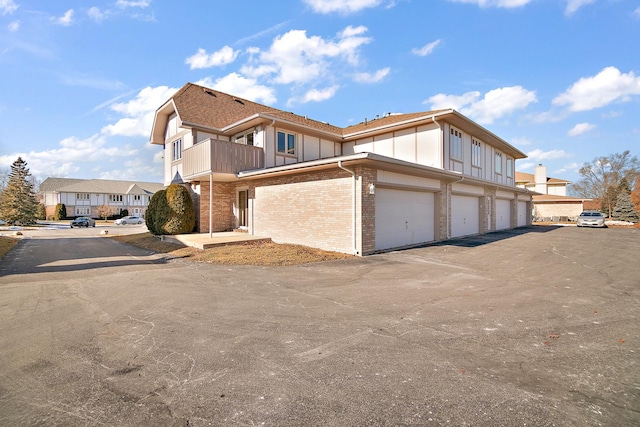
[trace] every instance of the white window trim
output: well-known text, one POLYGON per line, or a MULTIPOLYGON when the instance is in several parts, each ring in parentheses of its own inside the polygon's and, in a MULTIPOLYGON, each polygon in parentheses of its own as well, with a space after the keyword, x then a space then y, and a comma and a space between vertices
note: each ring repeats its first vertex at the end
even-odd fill
POLYGON ((501 175, 502 175, 502 164, 503 154, 500 152, 496 152, 494 158, 495 158, 495 162, 494 169, 496 174, 501 175))
POLYGON ((464 161, 464 133, 451 125, 450 129, 449 142, 449 155, 450 159, 455 160, 462 162, 464 161))
POLYGON ((473 138, 472 139, 472 166, 482 169, 482 161, 483 143, 479 139, 473 138), (477 156, 476 153, 476 149, 477 151, 477 156))
POLYGON ((283 130, 278 130, 276 133, 276 153, 279 155, 283 155, 292 157, 296 157, 297 149, 297 134, 283 130), (285 136, 285 151, 280 151, 278 146, 279 142, 279 135, 282 134, 285 136), (288 148, 289 136, 293 136, 293 149, 288 148))
POLYGON ((251 131, 242 133, 235 136, 233 140, 235 142, 240 144, 254 146, 255 144, 255 133, 252 129, 251 131), (251 140, 251 144, 248 144, 249 139, 251 140))
POLYGON ((172 146, 172 161, 178 161, 182 159, 183 151, 183 143, 182 138, 179 138, 171 142, 172 146))

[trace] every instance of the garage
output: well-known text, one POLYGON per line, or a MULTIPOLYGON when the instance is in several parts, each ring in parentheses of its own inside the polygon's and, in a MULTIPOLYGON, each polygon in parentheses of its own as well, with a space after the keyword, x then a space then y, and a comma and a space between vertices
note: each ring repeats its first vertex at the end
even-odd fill
POLYGON ((477 234, 480 232, 479 221, 479 198, 474 196, 452 195, 451 198, 451 237, 456 237, 468 235, 477 234))
POLYGON ((375 196, 375 250, 381 250, 434 241, 434 193, 417 191, 408 191, 397 189, 377 188, 375 196))
POLYGON ((500 199, 496 199, 496 229, 499 230, 511 228, 511 200, 500 199))
POLYGON ((517 225, 518 227, 527 225, 527 202, 525 201, 518 201, 517 225))

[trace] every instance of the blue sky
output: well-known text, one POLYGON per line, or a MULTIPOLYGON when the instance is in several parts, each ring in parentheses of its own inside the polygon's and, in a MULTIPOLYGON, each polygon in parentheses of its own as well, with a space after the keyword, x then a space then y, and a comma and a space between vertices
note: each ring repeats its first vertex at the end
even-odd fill
POLYGON ((524 151, 530 158, 516 162, 517 170, 531 173, 536 163, 546 164, 550 176, 576 181, 579 167, 598 156, 630 150, 640 156, 640 2, 634 0, 298 0, 260 1, 78 0, 0 0, 0 169, 6 170, 21 155, 34 176, 162 181, 161 148, 147 144, 154 111, 185 83, 192 82, 343 127, 390 112, 405 113, 453 107, 524 151))

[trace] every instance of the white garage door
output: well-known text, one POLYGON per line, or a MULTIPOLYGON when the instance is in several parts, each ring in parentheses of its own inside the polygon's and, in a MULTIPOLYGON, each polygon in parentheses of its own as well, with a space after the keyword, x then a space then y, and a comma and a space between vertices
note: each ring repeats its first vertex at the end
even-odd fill
POLYGON ((451 237, 456 237, 475 234, 478 234, 480 229, 479 224, 479 198, 471 196, 452 195, 451 200, 451 237))
POLYGON ((518 209, 517 226, 526 226, 527 224, 527 202, 525 201, 519 201, 518 204, 518 209))
POLYGON ((434 193, 378 188, 375 195, 375 250, 381 250, 434 241, 434 193))
POLYGON ((503 229, 507 229, 511 227, 511 200, 496 199, 496 229, 499 230, 503 229))

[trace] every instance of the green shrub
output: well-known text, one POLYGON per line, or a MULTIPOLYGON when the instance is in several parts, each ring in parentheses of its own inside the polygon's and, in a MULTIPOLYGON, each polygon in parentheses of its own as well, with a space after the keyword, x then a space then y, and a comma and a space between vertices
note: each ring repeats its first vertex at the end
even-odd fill
POLYGON ((41 220, 46 220, 46 207, 44 204, 40 203, 38 205, 37 218, 41 220))
POLYGON ((129 216, 129 212, 128 209, 122 209, 120 212, 119 216, 121 217, 128 216, 129 216))
POLYGON ((188 190, 184 186, 177 184, 172 184, 165 190, 161 190, 155 193, 151 199, 146 213, 145 222, 150 232, 155 235, 172 235, 189 233, 193 231, 195 224, 195 211, 191 197, 188 190))
POLYGON ((65 204, 59 203, 55 207, 53 220, 57 221, 65 219, 66 219, 66 208, 65 204))

